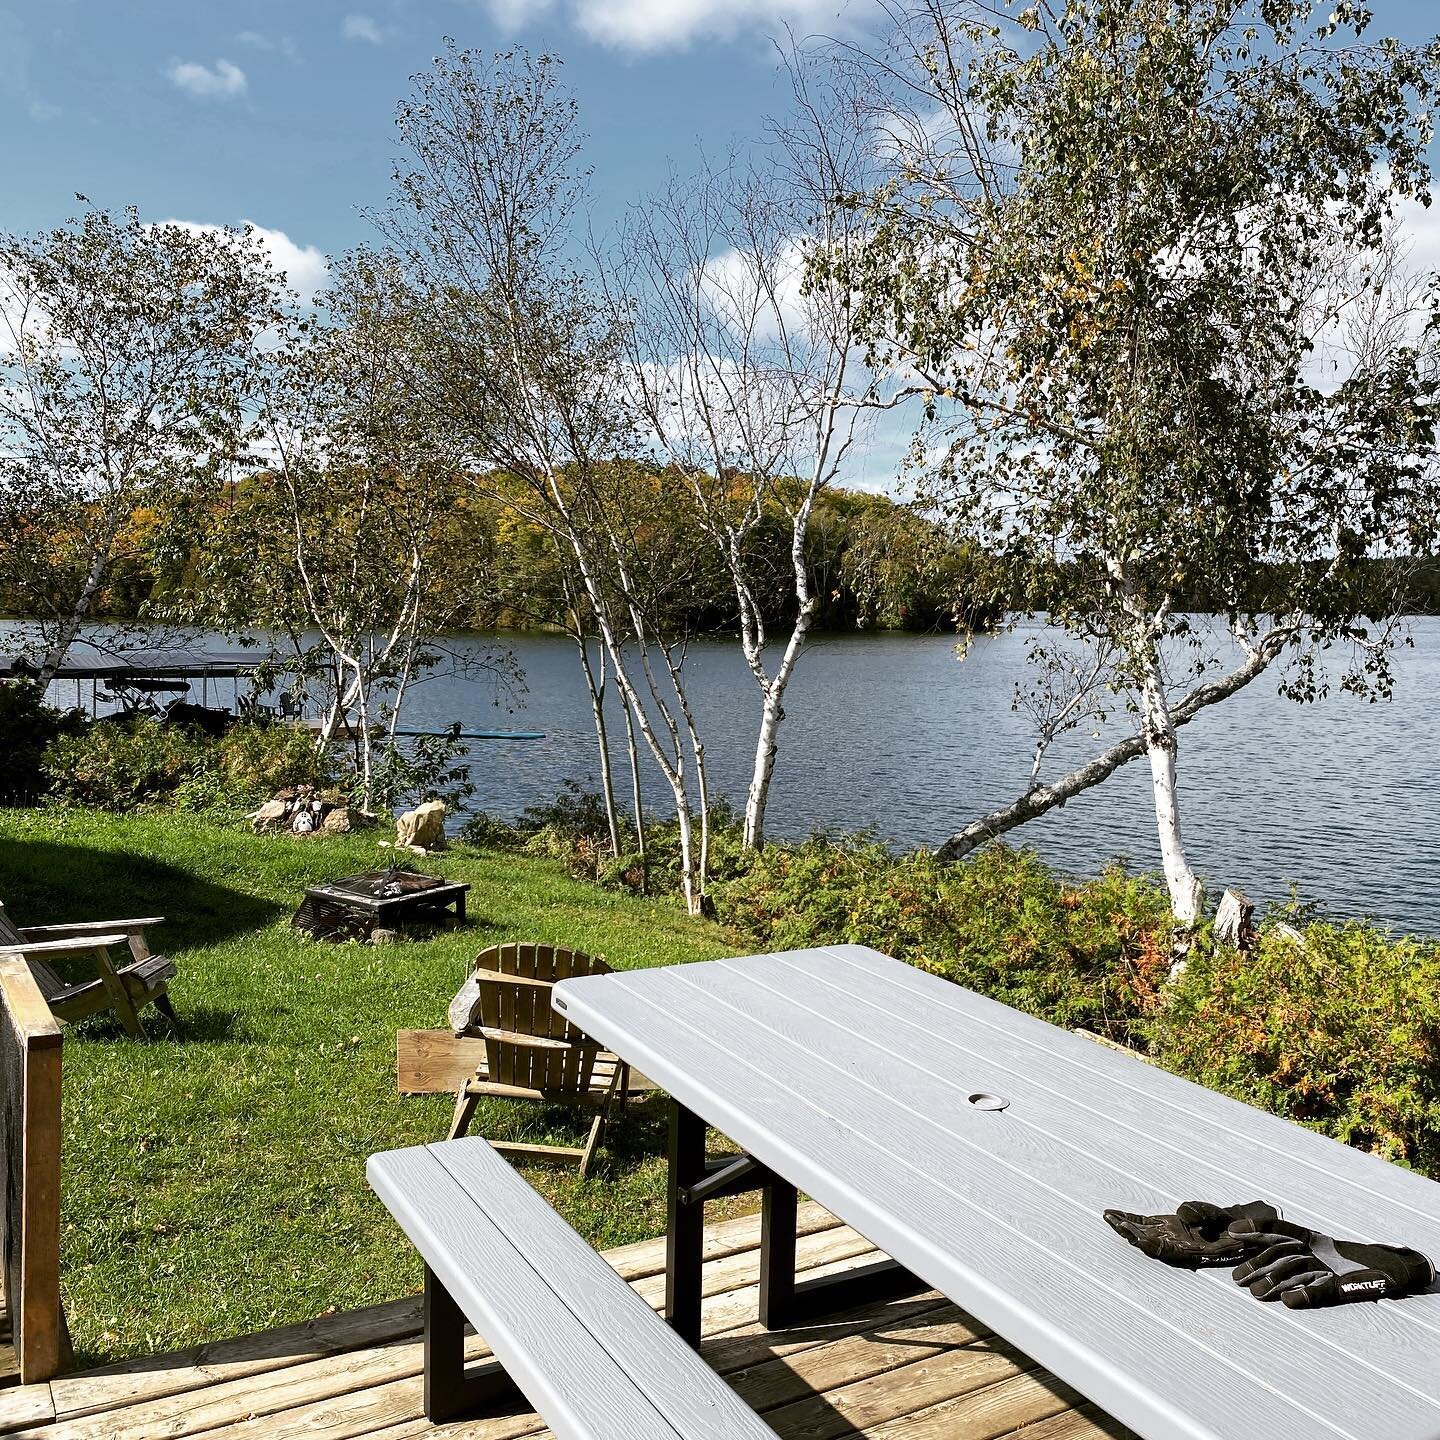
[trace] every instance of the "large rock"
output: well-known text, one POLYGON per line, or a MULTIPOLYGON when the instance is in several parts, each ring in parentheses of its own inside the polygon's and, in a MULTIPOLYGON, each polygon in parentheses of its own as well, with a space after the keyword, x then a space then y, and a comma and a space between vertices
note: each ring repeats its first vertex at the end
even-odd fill
POLYGON ((266 802, 255 812, 248 816, 254 828, 258 833, 284 824, 290 809, 286 799, 277 798, 266 802))
POLYGON ((357 808, 342 805, 327 811, 320 828, 325 832, 331 834, 341 834, 350 833, 366 828, 374 823, 375 817, 367 812, 357 808))
POLYGON ((420 853, 443 849, 447 846, 444 825, 446 807, 443 801, 433 800, 399 816, 396 825, 396 846, 420 853))

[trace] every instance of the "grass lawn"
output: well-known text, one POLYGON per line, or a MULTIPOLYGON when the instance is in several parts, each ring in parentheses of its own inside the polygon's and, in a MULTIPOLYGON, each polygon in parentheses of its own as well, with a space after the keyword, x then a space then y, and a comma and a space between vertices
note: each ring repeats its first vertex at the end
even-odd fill
MULTIPOLYGON (((530 857, 463 849, 418 862, 427 871, 472 882, 468 927, 385 947, 319 944, 290 930, 288 921, 305 885, 385 863, 377 833, 320 840, 253 836, 244 828, 189 816, 0 810, 0 898, 20 925, 159 914, 169 917, 158 938, 180 969, 171 991, 182 1025, 174 1037, 152 1009, 151 1042, 133 1042, 100 1018, 66 1030, 61 1274, 67 1313, 81 1364, 175 1347, 401 1296, 420 1284, 416 1257, 364 1182, 363 1163, 372 1151, 440 1138, 451 1110, 447 1097, 400 1098, 394 1084, 395 1029, 444 1026, 446 1005, 478 949, 503 940, 544 940, 604 954, 618 969, 711 958, 747 948, 721 926, 689 920, 677 903, 610 894, 571 879, 558 864, 530 857)), ((582 1184, 571 1171, 534 1166, 524 1173, 599 1247, 648 1237, 664 1230, 662 1106, 652 1102, 617 1127, 592 1177, 582 1184)), ((485 1102, 471 1131, 496 1137, 575 1140, 583 1121, 502 1102, 485 1102)))

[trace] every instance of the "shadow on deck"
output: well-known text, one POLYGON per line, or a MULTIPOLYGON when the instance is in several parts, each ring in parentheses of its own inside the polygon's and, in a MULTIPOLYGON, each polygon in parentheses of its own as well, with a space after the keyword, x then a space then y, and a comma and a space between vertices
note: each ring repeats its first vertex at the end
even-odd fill
MULTIPOLYGON (((785 1440, 831 1440, 862 1435, 877 1440, 1130 1440, 1133 1436, 936 1293, 857 1309, 818 1326, 769 1333, 756 1324, 759 1218, 747 1215, 706 1230, 704 1355, 785 1440)), ((430 1435, 462 1440, 517 1440, 548 1435, 539 1417, 520 1408, 499 1417, 431 1427, 421 1412, 420 1298, 411 1298, 162 1356, 149 1357, 0 1392, 0 1435, 48 1440, 136 1440, 187 1436, 399 1440, 430 1435)), ((809 1274, 835 1273, 874 1259, 873 1247, 815 1206, 802 1207, 798 1265, 809 1274)), ((607 1251, 607 1257, 646 1299, 659 1306, 663 1293, 663 1240, 607 1251)), ((489 1354, 478 1340, 471 1339, 472 1357, 489 1354)))

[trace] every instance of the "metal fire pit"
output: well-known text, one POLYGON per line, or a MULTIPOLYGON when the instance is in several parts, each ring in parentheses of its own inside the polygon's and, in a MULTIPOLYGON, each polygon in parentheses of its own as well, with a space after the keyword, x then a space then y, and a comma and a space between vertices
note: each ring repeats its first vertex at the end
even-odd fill
POLYGON ((405 922, 465 921, 468 884, 394 868, 364 872, 306 889, 304 899, 291 921, 293 927, 327 940, 368 939, 375 929, 405 922))

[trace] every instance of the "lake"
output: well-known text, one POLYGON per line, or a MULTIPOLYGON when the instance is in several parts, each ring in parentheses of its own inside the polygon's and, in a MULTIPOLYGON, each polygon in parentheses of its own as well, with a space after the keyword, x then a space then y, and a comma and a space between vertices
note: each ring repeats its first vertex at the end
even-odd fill
MULTIPOLYGON (((1270 676, 1180 730, 1183 824, 1192 863, 1214 886, 1237 885, 1259 902, 1286 899, 1291 885, 1340 916, 1370 914, 1406 930, 1440 935, 1440 856, 1435 843, 1437 757, 1440 751, 1440 617, 1426 617, 1412 625, 1413 647, 1396 655, 1396 696, 1377 705, 1343 694, 1303 707, 1280 697, 1270 676)), ((1024 673, 1025 633, 1013 632, 981 639, 962 663, 950 637, 879 634, 821 636, 804 655, 790 690, 767 824, 775 837, 869 827, 898 846, 933 845, 961 824, 1015 797, 1031 764, 1028 720, 1010 708, 1016 683, 1024 673)), ((540 729, 543 741, 472 741, 469 762, 478 792, 472 805, 508 818, 555 795, 567 779, 598 789, 592 720, 573 644, 562 636, 527 635, 452 640, 455 649, 475 655, 496 644, 510 649, 525 672, 525 692, 507 697, 486 677, 437 676, 416 687, 404 723, 423 730, 461 720, 468 729, 540 729)), ((1066 871, 1086 875, 1117 854, 1144 868, 1159 866, 1147 768, 1142 759, 1116 773, 1103 785, 1011 835, 1066 871)), ((693 645, 685 668, 704 732, 714 788, 742 803, 750 771, 760 698, 735 645, 714 640, 693 645)), ((1062 761, 1100 748, 1087 734, 1071 739, 1062 761)), ((645 788, 658 816, 669 792, 655 775, 645 788)), ((1112 719, 1104 738, 1120 738, 1127 720, 1112 719)), ((611 723, 624 744, 618 709, 611 723)))
MULTIPOLYGON (((1288 898, 1291 885, 1343 916, 1370 914, 1408 930, 1440 935, 1440 854, 1434 843, 1437 773, 1430 767, 1440 752, 1440 617, 1415 621, 1413 646, 1398 655, 1395 698, 1375 705, 1346 694, 1302 706, 1280 697, 1270 676, 1180 730, 1183 822, 1192 863, 1216 886, 1237 885, 1259 902, 1288 898)), ((801 837, 815 829, 869 828, 901 846, 934 845, 960 824, 1016 797, 1029 774, 1031 743, 1027 719, 1010 708, 1016 683, 1024 674, 1025 634, 984 637, 961 662, 950 637, 883 634, 820 637, 804 655, 790 689, 767 822, 771 835, 801 837)), ((544 730, 543 742, 473 742, 471 758, 478 807, 509 817, 555 794, 567 778, 598 789, 593 728, 573 644, 562 637, 525 635, 505 638, 525 672, 528 691, 510 711, 488 682, 433 680, 418 688, 410 715, 422 727, 461 718, 469 726, 544 730)), ((1142 759, 1116 773, 1105 784, 1011 834, 1066 871, 1086 875, 1117 854, 1146 869, 1159 864, 1147 766, 1142 759)), ((693 647, 686 665, 715 788, 742 803, 749 777, 760 699, 735 645, 709 641, 693 647)), ((1071 740, 1062 759, 1071 761, 1100 746, 1086 734, 1071 740)), ((653 778, 646 788, 650 803, 663 807, 669 792, 653 778)), ((1107 726, 1106 738, 1121 738, 1121 716, 1107 726)))

